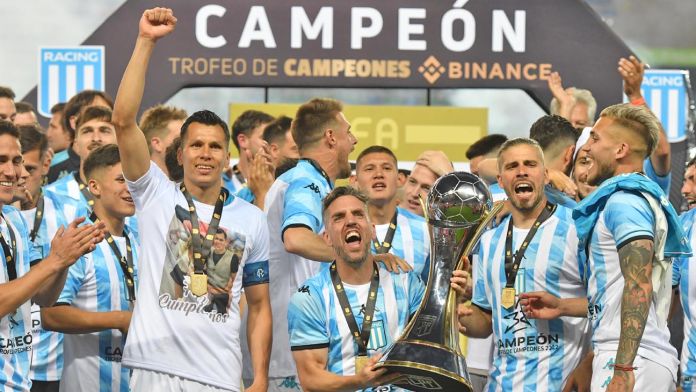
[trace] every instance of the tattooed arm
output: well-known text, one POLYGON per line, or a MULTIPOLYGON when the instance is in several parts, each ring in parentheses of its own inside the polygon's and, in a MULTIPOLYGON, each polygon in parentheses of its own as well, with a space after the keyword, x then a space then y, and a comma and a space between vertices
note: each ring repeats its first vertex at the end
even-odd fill
MULTIPOLYGON (((628 243, 618 250, 621 270, 625 282, 622 296, 621 309, 621 329, 618 348, 614 363, 628 367, 632 366, 642 337, 647 320, 652 297, 652 279, 653 241, 648 239, 638 239, 628 243)), ((632 391, 635 380, 633 372, 615 369, 613 377, 606 391, 632 391)))

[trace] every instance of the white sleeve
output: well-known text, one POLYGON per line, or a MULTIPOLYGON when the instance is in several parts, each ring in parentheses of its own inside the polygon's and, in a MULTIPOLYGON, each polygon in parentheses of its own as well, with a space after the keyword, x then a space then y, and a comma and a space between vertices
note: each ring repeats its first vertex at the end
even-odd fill
POLYGON ((142 211, 163 195, 169 193, 176 184, 170 180, 167 176, 154 162, 150 161, 150 166, 147 172, 141 177, 133 181, 127 180, 127 185, 135 204, 137 211, 142 211))

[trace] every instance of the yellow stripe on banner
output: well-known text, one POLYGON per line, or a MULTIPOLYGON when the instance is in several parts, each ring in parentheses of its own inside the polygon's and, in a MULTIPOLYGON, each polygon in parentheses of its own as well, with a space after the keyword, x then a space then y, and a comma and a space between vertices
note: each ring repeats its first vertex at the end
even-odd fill
POLYGON ((458 126, 436 125, 407 125, 405 128, 405 139, 406 143, 421 144, 471 144, 481 136, 481 128, 476 126, 458 126))

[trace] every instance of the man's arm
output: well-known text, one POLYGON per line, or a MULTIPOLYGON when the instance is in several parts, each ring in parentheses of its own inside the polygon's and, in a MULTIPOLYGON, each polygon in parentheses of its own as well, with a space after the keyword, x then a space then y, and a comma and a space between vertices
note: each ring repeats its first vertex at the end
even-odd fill
POLYGON ((573 93, 573 88, 564 89, 562 83, 562 78, 558 72, 552 72, 548 80, 548 87, 553 96, 558 102, 559 106, 558 111, 558 115, 570 121, 572 111, 576 103, 576 99, 573 93))
MULTIPOLYGON (((645 65, 632 55, 628 59, 620 58, 618 65, 618 70, 623 80, 624 92, 631 102, 641 102, 645 105, 644 98, 641 92, 641 87, 644 75, 645 65)), ((660 129, 658 143, 657 147, 650 157, 650 161, 654 170, 657 175, 662 177, 666 176, 670 173, 671 163, 671 149, 662 125, 660 125, 660 129)))
POLYGON ((92 251, 96 245, 103 237, 101 230, 102 226, 86 225, 81 227, 77 227, 85 218, 78 218, 69 225, 67 229, 60 227, 54 238, 49 255, 42 261, 33 266, 28 273, 21 277, 0 285, 0 318, 15 311, 19 306, 30 299, 42 306, 48 306, 53 305, 58 297, 65 281, 66 269, 84 254, 92 251))
POLYGON ((519 293, 520 303, 523 311, 528 318, 552 320, 563 316, 570 317, 579 317, 586 318, 588 310, 588 301, 586 297, 572 298, 559 298, 547 292, 542 291, 519 293))
POLYGON ((318 234, 314 233, 309 227, 304 226, 288 227, 283 233, 283 238, 284 246, 287 252, 295 254, 310 260, 325 262, 329 262, 335 259, 335 253, 318 234))
MULTIPOLYGON (((621 271, 625 282, 621 302, 621 328, 618 347, 615 360, 617 365, 632 367, 646 324, 652 297, 652 283, 653 241, 648 239, 637 239, 626 244, 618 250, 621 271)), ((627 372, 623 370, 615 369, 611 384, 632 386, 634 381, 632 372, 627 372)))
POLYGON ((54 331, 71 334, 80 334, 96 332, 111 329, 119 329, 123 334, 127 333, 131 318, 131 311, 91 312, 85 311, 70 305, 59 305, 57 306, 41 308, 41 313, 42 325, 44 329, 54 331))
POLYGON ((130 180, 140 179, 147 171, 150 165, 150 159, 147 142, 144 135, 137 125, 136 119, 143 95, 146 74, 151 54, 157 40, 171 33, 174 29, 177 20, 170 9, 160 8, 154 8, 143 13, 139 23, 139 33, 132 56, 127 66, 117 93, 112 119, 115 126, 118 145, 122 160, 122 169, 125 177, 130 180))
POLYGON ((270 358, 272 335, 272 318, 270 302, 269 285, 266 283, 246 286, 244 290, 248 306, 248 315, 247 334, 248 344, 252 359, 252 363, 254 374, 254 380, 252 386, 246 389, 249 391, 265 391, 268 386, 268 370, 270 358))
POLYGON ((328 358, 328 348, 295 350, 292 352, 297 367, 298 373, 303 390, 309 392, 319 391, 326 392, 345 392, 358 390, 373 386, 385 385, 397 378, 393 375, 385 376, 386 368, 375 370, 374 366, 380 357, 379 355, 371 358, 361 373, 350 376, 341 376, 330 372, 326 370, 328 358))

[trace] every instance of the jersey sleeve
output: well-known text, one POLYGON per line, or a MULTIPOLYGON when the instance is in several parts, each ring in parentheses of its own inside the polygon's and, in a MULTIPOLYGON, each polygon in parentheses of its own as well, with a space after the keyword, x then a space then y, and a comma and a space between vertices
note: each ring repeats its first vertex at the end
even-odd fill
POLYGON ((243 277, 242 281, 243 287, 259 284, 269 283, 269 235, 268 228, 263 215, 260 211, 257 211, 259 216, 255 221, 257 226, 256 235, 248 257, 245 261, 243 267, 243 277))
POLYGON ((630 192, 618 192, 611 196, 607 202, 604 211, 604 222, 608 230, 612 233, 618 249, 629 242, 639 239, 654 239, 654 230, 655 218, 648 202, 644 197, 630 192))
POLYGON ((84 282, 86 274, 86 262, 83 256, 76 263, 69 267, 65 284, 56 303, 68 304, 72 304, 84 282))
POLYGON ((481 308, 488 310, 492 310, 485 288, 485 273, 483 262, 483 248, 479 243, 478 251, 472 255, 473 284, 472 303, 481 308))
POLYGON ((420 275, 414 272, 409 272, 409 311, 409 315, 413 315, 418 309, 423 299, 425 291, 425 287, 420 275))
POLYGON ((329 344, 329 336, 327 327, 326 312, 323 304, 321 300, 321 292, 305 282, 292 297, 289 304, 287 316, 288 320, 288 329, 290 346, 292 351, 308 349, 327 348, 329 344))
POLYGON ((238 192, 237 191, 235 196, 250 203, 253 203, 255 199, 255 196, 251 190, 248 186, 243 186, 238 192))
POLYGON ((657 183, 666 195, 669 195, 669 192, 671 180, 671 173, 669 173, 665 176, 661 176, 656 173, 652 164, 650 157, 644 161, 643 169, 647 177, 657 183))
POLYGON ((672 287, 675 288, 680 285, 681 275, 681 268, 682 258, 675 258, 672 264, 673 268, 672 275, 672 287))
POLYGON ((298 226, 303 226, 307 227, 315 233, 319 233, 322 226, 322 198, 319 190, 319 186, 313 182, 311 178, 301 178, 291 182, 285 194, 282 227, 283 232, 288 228, 298 226))
POLYGON ((141 211, 156 200, 163 194, 167 193, 165 189, 174 185, 165 174, 154 162, 150 161, 150 166, 147 172, 141 177, 135 180, 126 180, 130 192, 133 198, 137 211, 141 211))

